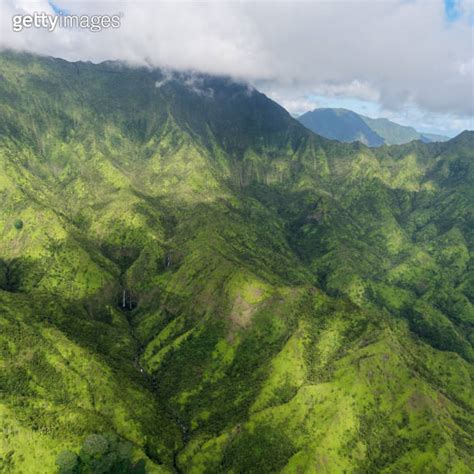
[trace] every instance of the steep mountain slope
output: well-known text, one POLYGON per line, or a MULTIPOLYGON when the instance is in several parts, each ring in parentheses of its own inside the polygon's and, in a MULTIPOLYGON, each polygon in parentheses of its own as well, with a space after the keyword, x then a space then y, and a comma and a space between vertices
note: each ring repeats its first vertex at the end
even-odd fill
POLYGON ((344 109, 339 109, 321 108, 305 113, 297 119, 305 126, 312 131, 327 138, 345 142, 350 142, 359 141, 369 146, 379 146, 385 143, 384 138, 371 128, 371 126, 365 122, 363 118, 354 112, 344 109))
POLYGON ((440 135, 420 133, 412 127, 403 126, 384 118, 373 119, 346 109, 341 109, 320 108, 305 113, 297 119, 309 129, 325 137, 345 142, 352 142, 359 141, 369 146, 374 147, 384 144, 390 145, 407 143, 414 140, 420 140, 426 143, 437 141, 445 141, 449 138, 440 135))
POLYGON ((1 466, 8 472, 54 472, 57 459, 64 473, 80 462, 100 461, 104 471, 121 472, 112 464, 124 461, 151 472, 465 472, 473 471, 473 352, 474 334, 472 249, 474 136, 469 131, 444 144, 419 143, 376 149, 330 141, 312 134, 259 92, 225 79, 179 73, 168 79, 159 71, 127 68, 113 63, 85 64, 4 52, 0 56, 0 301, 1 347, 0 414, 6 434, 0 448, 1 466), (101 449, 95 433, 129 443, 126 457, 101 449))

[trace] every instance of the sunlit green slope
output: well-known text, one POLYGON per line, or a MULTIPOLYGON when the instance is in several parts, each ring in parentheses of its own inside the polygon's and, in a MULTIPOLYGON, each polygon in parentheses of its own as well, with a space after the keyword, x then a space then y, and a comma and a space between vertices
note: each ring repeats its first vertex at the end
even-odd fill
POLYGON ((306 130, 280 107, 256 91, 227 79, 129 68, 113 63, 92 65, 4 52, 0 56, 0 363, 0 419, 4 428, 0 448, 0 468, 8 472, 115 472, 309 472, 437 472, 470 473, 474 468, 473 363, 474 359, 473 188, 474 134, 469 131, 444 144, 413 144, 375 149, 325 140, 306 130))

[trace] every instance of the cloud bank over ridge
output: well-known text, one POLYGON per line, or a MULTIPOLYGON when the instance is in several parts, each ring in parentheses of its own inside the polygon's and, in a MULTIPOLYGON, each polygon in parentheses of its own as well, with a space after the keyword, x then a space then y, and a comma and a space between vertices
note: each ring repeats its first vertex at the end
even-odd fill
POLYGON ((120 29, 95 33, 84 30, 57 30, 53 32, 31 29, 18 33, 12 31, 11 16, 19 13, 54 12, 48 1, 4 0, 0 3, 0 45, 69 59, 98 61, 114 59, 160 67, 197 70, 214 74, 226 74, 249 81, 287 104, 305 103, 310 96, 350 97, 380 104, 381 109, 397 113, 404 107, 414 107, 423 113, 449 117, 462 125, 470 122, 474 113, 474 51, 471 3, 464 0, 458 1, 459 15, 454 22, 447 19, 444 2, 440 0, 338 1, 311 1, 203 2, 169 1, 99 2, 62 0, 58 7, 74 14, 123 14, 120 29))

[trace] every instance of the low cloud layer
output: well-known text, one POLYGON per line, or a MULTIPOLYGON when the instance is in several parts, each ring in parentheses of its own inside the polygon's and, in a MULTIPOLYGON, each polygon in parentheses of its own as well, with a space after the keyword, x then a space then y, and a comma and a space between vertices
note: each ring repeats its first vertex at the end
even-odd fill
POLYGON ((404 0, 381 1, 315 1, 293 2, 268 1, 246 2, 158 2, 154 1, 114 2, 73 2, 64 0, 57 5, 72 14, 123 14, 120 28, 97 33, 59 29, 51 33, 44 30, 31 29, 16 33, 12 31, 11 19, 14 14, 38 11, 54 12, 47 1, 3 0, 0 4, 0 45, 76 60, 92 60, 119 59, 139 64, 225 74, 248 80, 289 104, 299 102, 312 95, 344 96, 377 102, 382 109, 396 112, 406 107, 416 107, 425 113, 443 114, 469 121, 474 114, 474 51, 471 3, 463 0, 458 2, 459 17, 454 21, 447 20, 443 1, 404 0))

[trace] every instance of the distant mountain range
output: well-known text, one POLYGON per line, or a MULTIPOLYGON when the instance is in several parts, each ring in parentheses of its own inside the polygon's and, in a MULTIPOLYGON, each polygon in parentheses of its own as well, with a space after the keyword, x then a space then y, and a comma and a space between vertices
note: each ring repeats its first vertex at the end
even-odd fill
POLYGON ((369 146, 374 147, 384 145, 404 144, 414 140, 420 140, 425 143, 446 141, 450 137, 426 133, 421 133, 412 127, 400 125, 385 118, 380 118, 374 119, 356 113, 350 110, 339 108, 319 108, 312 111, 307 112, 298 118, 301 123, 312 131, 327 138, 333 139, 344 142, 352 142, 359 141, 369 146))

